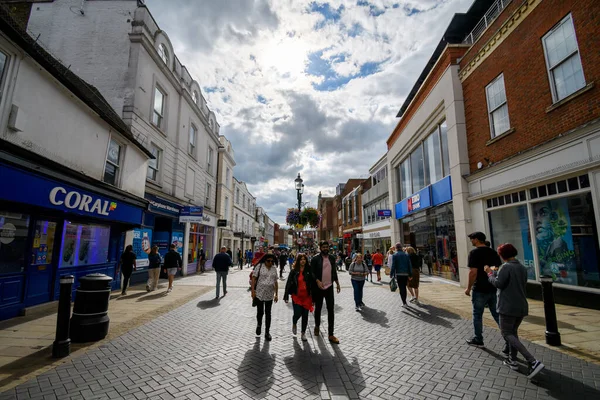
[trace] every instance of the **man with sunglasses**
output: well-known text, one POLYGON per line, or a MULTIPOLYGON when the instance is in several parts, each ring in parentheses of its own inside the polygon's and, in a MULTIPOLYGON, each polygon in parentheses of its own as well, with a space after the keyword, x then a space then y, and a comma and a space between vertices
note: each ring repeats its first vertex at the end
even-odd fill
POLYGON ((337 294, 341 290, 335 265, 335 257, 329 254, 329 243, 326 241, 322 241, 319 246, 320 250, 320 254, 313 256, 310 263, 312 273, 315 279, 317 286, 313 292, 313 300, 315 304, 315 309, 314 314, 315 322, 314 335, 319 337, 320 318, 324 299, 327 303, 328 321, 328 329, 329 341, 335 344, 339 344, 339 340, 334 335, 334 294, 333 283, 335 283, 337 294))

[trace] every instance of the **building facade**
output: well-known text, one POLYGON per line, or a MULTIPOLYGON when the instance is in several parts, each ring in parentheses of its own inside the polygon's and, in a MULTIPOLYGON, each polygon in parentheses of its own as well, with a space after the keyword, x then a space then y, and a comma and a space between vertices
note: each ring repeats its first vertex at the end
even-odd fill
POLYGON ((233 248, 234 233, 232 219, 233 219, 234 181, 233 173, 235 165, 234 151, 230 142, 222 134, 220 137, 220 144, 218 156, 218 167, 219 175, 217 181, 217 213, 220 219, 226 220, 226 225, 218 228, 219 232, 219 247, 224 246, 229 248, 233 248))
POLYGON ((317 208, 321 216, 317 234, 319 241, 328 241, 330 245, 334 245, 334 241, 337 237, 337 231, 334 226, 334 217, 337 212, 334 208, 334 197, 323 197, 319 191, 317 208))
POLYGON ((592 0, 574 1, 531 0, 523 2, 510 2, 493 23, 474 40, 471 47, 461 60, 459 77, 463 87, 469 161, 468 168, 468 192, 473 228, 487 233, 494 247, 506 242, 513 243, 519 252, 519 258, 528 269, 528 294, 540 298, 539 279, 543 276, 553 277, 556 301, 598 308, 600 291, 600 257, 598 228, 600 221, 600 92, 596 84, 600 78, 600 57, 597 40, 600 30, 597 19, 598 3, 592 0))
POLYGON ((237 262, 237 252, 239 248, 243 252, 247 249, 251 248, 251 237, 253 237, 253 223, 256 206, 256 199, 252 196, 248 190, 245 182, 239 181, 234 177, 233 179, 234 185, 233 220, 233 225, 234 237, 232 250, 234 253, 234 262, 237 262))
MULTIPOLYGON (((148 203, 143 197, 148 161, 154 158, 95 89, 46 51, 9 16, 5 8, 0 8, 0 173, 4 186, 0 196, 0 319, 12 318, 28 307, 58 299, 60 277, 66 275, 75 276, 74 291, 79 277, 92 273, 102 273, 114 278, 113 288, 118 288, 120 282, 117 267, 125 232, 141 226, 148 203)), ((149 244, 140 237, 135 244, 146 250, 149 244)))
POLYGON ((368 185, 364 185, 365 190, 362 195, 362 253, 368 252, 372 253, 379 248, 385 254, 392 244, 391 239, 391 221, 392 211, 390 207, 388 184, 388 176, 387 155, 383 155, 369 170, 370 175, 368 185))
POLYGON ((354 251, 360 251, 362 247, 361 241, 362 237, 362 203, 363 183, 365 183, 363 179, 349 179, 346 183, 343 190, 340 195, 341 199, 342 236, 343 242, 342 249, 347 253, 354 251))
MULTIPOLYGON (((141 235, 159 247, 161 253, 166 252, 170 243, 175 243, 184 260, 183 274, 193 273, 199 270, 198 259, 202 249, 209 261, 216 252, 216 226, 217 154, 220 143, 219 128, 214 113, 209 110, 201 93, 199 85, 177 58, 167 33, 159 28, 147 7, 141 2, 133 0, 80 2, 69 0, 57 0, 52 2, 38 3, 31 9, 27 27, 47 48, 98 89, 117 113, 121 115, 139 141, 156 156, 147 172, 145 194, 152 205, 145 214, 143 228, 128 233, 127 242, 141 235)), ((145 279, 147 256, 140 252, 138 266, 139 280, 145 279)))

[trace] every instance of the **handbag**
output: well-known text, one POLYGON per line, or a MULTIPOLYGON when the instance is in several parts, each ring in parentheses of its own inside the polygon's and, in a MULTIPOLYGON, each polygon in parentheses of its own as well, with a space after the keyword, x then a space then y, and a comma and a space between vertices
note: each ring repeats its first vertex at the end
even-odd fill
POLYGON ((391 278, 390 283, 390 288, 391 292, 395 292, 397 290, 398 286, 395 278, 391 278))
MULTIPOLYGON (((258 298, 255 296, 252 300, 252 307, 256 307, 258 303, 258 298)), ((258 280, 260 276, 260 270, 262 267, 262 265, 261 265, 257 274, 256 282, 258 283, 258 280)), ((250 277, 252 277, 253 270, 250 274, 250 277)))

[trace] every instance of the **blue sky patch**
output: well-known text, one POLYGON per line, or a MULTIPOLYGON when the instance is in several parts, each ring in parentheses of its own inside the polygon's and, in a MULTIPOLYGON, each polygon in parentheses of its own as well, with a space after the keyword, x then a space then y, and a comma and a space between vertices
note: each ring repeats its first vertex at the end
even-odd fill
POLYGON ((381 9, 367 1, 361 0, 357 1, 357 6, 368 7, 369 9, 369 14, 372 16, 376 17, 385 13, 385 9, 381 9))
POLYGON ((320 13, 325 19, 315 24, 315 29, 319 29, 325 26, 329 22, 336 22, 340 20, 342 11, 346 8, 342 4, 336 9, 332 8, 329 3, 322 3, 312 2, 309 7, 309 11, 312 13, 320 13))
POLYGON ((412 16, 418 14, 422 12, 423 11, 415 8, 404 7, 404 9, 406 13, 408 16, 412 16))
POLYGON ((222 93, 226 91, 225 90, 223 87, 212 86, 210 87, 204 87, 203 90, 206 93, 213 93, 218 92, 222 93))
POLYGON ((348 36, 353 37, 359 36, 364 30, 362 26, 358 23, 354 23, 350 29, 348 29, 348 36))
POLYGON ((257 97, 257 101, 260 103, 265 104, 267 103, 267 99, 263 96, 262 95, 258 95, 257 97))

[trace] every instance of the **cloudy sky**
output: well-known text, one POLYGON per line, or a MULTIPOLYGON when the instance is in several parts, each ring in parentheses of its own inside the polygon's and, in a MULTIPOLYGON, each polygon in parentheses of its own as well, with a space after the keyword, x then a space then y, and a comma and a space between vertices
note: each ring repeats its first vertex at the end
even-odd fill
POLYGON ((147 5, 160 26, 169 36, 181 61, 198 81, 211 109, 215 112, 223 134, 233 143, 237 165, 233 175, 246 182, 252 194, 275 222, 285 224, 286 209, 297 204, 294 180, 300 171, 305 185, 303 200, 316 207, 319 190, 325 196, 334 195, 336 185, 352 178, 367 177, 369 168, 386 152, 385 142, 398 120, 395 116, 455 12, 466 12, 473 0, 364 0, 319 2, 300 0, 146 0, 147 5))

